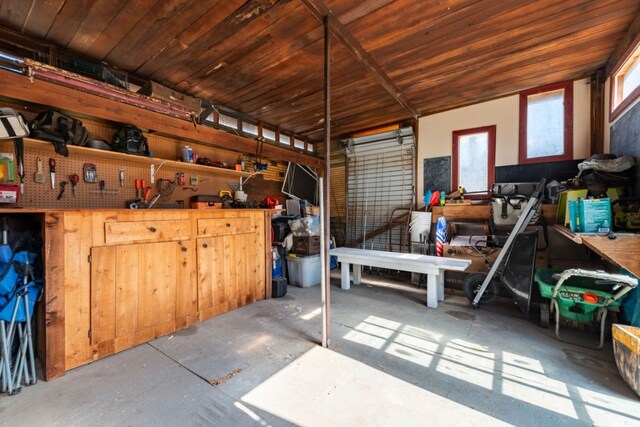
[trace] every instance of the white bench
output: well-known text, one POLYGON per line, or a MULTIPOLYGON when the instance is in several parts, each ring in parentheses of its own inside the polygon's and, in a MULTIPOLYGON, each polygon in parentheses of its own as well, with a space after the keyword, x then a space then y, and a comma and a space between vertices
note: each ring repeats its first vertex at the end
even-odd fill
POLYGON ((406 253, 400 253, 352 248, 341 247, 329 250, 332 256, 336 256, 341 265, 341 289, 350 289, 350 265, 353 265, 353 284, 360 284, 361 278, 361 269, 363 265, 381 268, 427 274, 427 306, 431 308, 437 308, 438 302, 444 300, 444 270, 463 271, 471 264, 470 260, 406 253))

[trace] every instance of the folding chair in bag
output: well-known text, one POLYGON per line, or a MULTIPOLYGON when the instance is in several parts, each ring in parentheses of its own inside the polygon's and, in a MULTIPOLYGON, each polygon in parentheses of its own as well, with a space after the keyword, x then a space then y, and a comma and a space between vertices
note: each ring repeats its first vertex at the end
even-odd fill
POLYGON ((6 253, 0 252, 0 258, 4 255, 6 259, 0 259, 1 272, 0 279, 0 382, 1 390, 13 395, 20 391, 22 384, 31 385, 37 383, 31 325, 31 314, 42 289, 42 280, 35 278, 33 267, 37 254, 26 251, 16 252, 7 262, 6 253))

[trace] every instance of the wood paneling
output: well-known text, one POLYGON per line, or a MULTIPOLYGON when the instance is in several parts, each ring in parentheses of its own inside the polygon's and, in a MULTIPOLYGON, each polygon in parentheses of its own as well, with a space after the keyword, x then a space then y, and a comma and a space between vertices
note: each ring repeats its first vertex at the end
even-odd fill
POLYGON ((83 211, 51 212, 45 214, 45 263, 47 278, 45 289, 45 332, 46 354, 45 377, 51 379, 63 375, 65 371, 194 324, 198 321, 268 297, 267 291, 270 287, 270 253, 266 235, 269 213, 263 210, 183 211, 170 210, 140 211, 117 210, 113 211, 83 211), (135 242, 109 246, 105 241, 105 223, 131 223, 136 216, 144 224, 167 221, 187 227, 187 236, 179 241, 135 242), (198 220, 239 221, 247 226, 234 235, 198 237, 198 220))
MULTIPOLYGON (((339 38, 332 47, 332 134, 337 136, 379 124, 402 121, 412 116, 397 101, 404 98, 421 116, 511 94, 537 86, 584 77, 605 66, 609 70, 638 33, 640 3, 635 0, 515 0, 507 2, 484 0, 456 0, 426 3, 420 0, 371 0, 367 1, 307 0, 316 15, 330 12, 339 38)), ((0 24, 96 61, 105 61, 143 79, 152 79, 195 96, 202 97, 318 141, 323 139, 322 54, 322 25, 303 2, 288 0, 242 0, 203 2, 179 0, 139 2, 74 0, 43 2, 4 0, 0 5, 0 24)))

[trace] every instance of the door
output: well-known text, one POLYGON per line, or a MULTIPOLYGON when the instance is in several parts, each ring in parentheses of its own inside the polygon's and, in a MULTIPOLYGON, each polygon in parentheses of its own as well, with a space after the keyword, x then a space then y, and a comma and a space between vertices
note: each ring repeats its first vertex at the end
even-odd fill
POLYGON ((408 220, 407 215, 412 209, 414 202, 414 174, 415 164, 414 136, 411 127, 375 134, 343 141, 346 145, 347 174, 346 193, 346 246, 396 252, 409 252, 407 226, 408 220))
POLYGON ((102 343, 107 352, 117 352, 196 322, 196 305, 197 295, 194 281, 192 280, 191 241, 137 244, 91 248, 91 341, 93 345, 102 343))
POLYGON ((214 237, 205 237, 197 239, 198 303, 199 319, 203 320, 264 298, 265 294, 263 261, 264 257, 264 244, 256 244, 256 237, 254 233, 248 233, 214 237))

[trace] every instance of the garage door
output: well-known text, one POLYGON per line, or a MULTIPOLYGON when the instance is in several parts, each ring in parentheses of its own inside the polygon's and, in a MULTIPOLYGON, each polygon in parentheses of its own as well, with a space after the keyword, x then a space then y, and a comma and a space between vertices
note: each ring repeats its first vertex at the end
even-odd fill
POLYGON ((415 144, 415 139, 412 128, 408 127, 398 130, 390 131, 342 141, 347 160, 346 211, 346 241, 348 246, 370 249, 400 252, 408 252, 408 239, 406 225, 393 225, 411 210, 414 204, 415 144))

